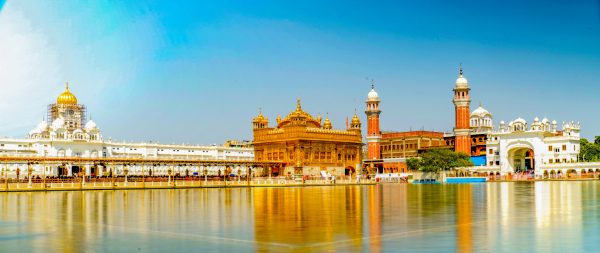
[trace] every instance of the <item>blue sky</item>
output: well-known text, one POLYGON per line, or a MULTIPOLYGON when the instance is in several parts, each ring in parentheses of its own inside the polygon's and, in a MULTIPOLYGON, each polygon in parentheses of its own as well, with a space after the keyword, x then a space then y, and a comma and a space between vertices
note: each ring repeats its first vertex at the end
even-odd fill
POLYGON ((452 89, 461 62, 472 89, 472 110, 481 102, 494 116, 495 123, 521 117, 530 121, 537 116, 563 121, 572 120, 581 122, 585 138, 600 134, 600 120, 597 109, 600 105, 600 9, 599 1, 579 1, 575 3, 560 1, 413 1, 399 2, 301 1, 294 3, 279 1, 104 1, 60 1, 8 0, 0 10, 0 100, 0 135, 21 137, 41 120, 46 108, 64 88, 64 81, 69 80, 72 90, 84 104, 107 138, 122 140, 156 140, 166 143, 221 143, 227 139, 251 139, 251 120, 260 109, 273 121, 278 114, 284 116, 295 108, 296 97, 301 97, 304 109, 313 114, 329 114, 335 128, 344 128, 346 116, 351 117, 356 108, 364 123, 364 101, 370 88, 367 78, 374 79, 382 102, 382 130, 400 130, 420 129, 450 131, 453 125, 452 89))

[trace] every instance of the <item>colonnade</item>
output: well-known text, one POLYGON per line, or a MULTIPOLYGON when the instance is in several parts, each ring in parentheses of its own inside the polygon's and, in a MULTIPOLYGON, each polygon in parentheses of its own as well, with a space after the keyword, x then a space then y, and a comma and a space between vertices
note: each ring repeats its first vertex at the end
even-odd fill
POLYGON ((182 160, 107 159, 103 158, 87 158, 83 159, 71 158, 57 158, 45 159, 37 157, 33 157, 29 159, 21 157, 17 158, 5 157, 0 157, 0 172, 3 179, 8 179, 32 177, 79 177, 83 176, 92 177, 127 176, 178 176, 182 177, 201 176, 225 176, 229 175, 236 176, 267 176, 273 167, 282 167, 282 163, 272 162, 234 161, 204 161, 182 160))

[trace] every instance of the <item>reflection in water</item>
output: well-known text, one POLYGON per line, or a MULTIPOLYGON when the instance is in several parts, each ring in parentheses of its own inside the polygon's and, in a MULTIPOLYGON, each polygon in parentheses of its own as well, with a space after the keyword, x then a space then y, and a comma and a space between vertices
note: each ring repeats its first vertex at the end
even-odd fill
POLYGON ((368 195, 367 199, 368 219, 368 237, 369 245, 368 252, 381 252, 381 230, 382 223, 381 225, 382 192, 381 188, 377 187, 372 187, 367 190, 368 195))
POLYGON ((375 252, 419 251, 432 252, 482 252, 587 252, 598 251, 597 241, 600 230, 600 182, 537 182, 533 183, 498 183, 451 185, 423 185, 389 184, 373 186, 356 186, 281 188, 185 189, 174 190, 0 193, 0 252, 188 252, 222 251, 296 252, 350 251, 375 252))
POLYGON ((472 191, 472 184, 462 184, 457 186, 458 190, 457 211, 456 209, 457 217, 457 248, 459 252, 472 252, 472 191))
POLYGON ((548 244, 548 240, 552 240, 555 233, 567 233, 572 236, 567 243, 571 245, 568 250, 583 251, 581 238, 583 237, 582 230, 582 188, 576 189, 570 186, 569 182, 557 182, 552 184, 546 183, 535 184, 535 211, 536 217, 535 222, 536 227, 540 232, 536 234, 536 247, 540 249, 551 250, 548 244), (559 227, 553 226, 554 223, 563 224, 559 227))
MULTIPOLYGON (((310 187, 306 188, 293 188, 283 191, 278 188, 258 188, 253 190, 255 238, 260 242, 276 242, 290 247, 292 251, 304 252, 313 249, 320 251, 326 249, 334 250, 338 246, 360 249, 362 240, 349 240, 347 239, 361 238, 363 233, 363 220, 365 216, 362 211, 363 189, 359 187, 310 187)), ((372 195, 378 188, 372 187, 367 190, 369 203, 377 204, 371 201, 377 198, 372 195)), ((269 244, 262 244, 258 251, 272 251, 269 244)), ((379 219, 379 214, 373 214, 369 209, 368 218, 379 219)), ((380 222, 372 222, 368 224, 380 222)))

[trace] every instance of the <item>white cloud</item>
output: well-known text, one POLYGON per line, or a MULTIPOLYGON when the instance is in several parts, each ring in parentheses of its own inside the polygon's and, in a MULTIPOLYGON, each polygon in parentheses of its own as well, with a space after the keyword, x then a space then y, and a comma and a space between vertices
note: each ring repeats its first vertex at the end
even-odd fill
POLYGON ((19 1, 13 1, 6 4, 0 14, 0 73, 0 136, 22 137, 41 120, 45 113, 46 105, 53 102, 56 97, 64 88, 64 82, 68 80, 71 85, 71 89, 82 103, 89 106, 89 111, 96 117, 103 115, 105 120, 98 123, 102 126, 114 124, 108 114, 117 113, 108 101, 132 96, 131 90, 142 73, 151 62, 153 54, 159 45, 154 38, 160 38, 160 32, 152 15, 129 16, 118 12, 105 13, 103 8, 90 9, 83 6, 55 3, 19 1))
POLYGON ((8 2, 0 13, 0 53, 0 116, 0 135, 24 136, 23 130, 34 126, 44 116, 44 108, 40 108, 39 101, 49 101, 54 98, 47 95, 56 93, 56 86, 50 85, 59 82, 61 68, 56 53, 48 44, 48 40, 42 31, 35 29, 28 18, 17 8, 8 2))

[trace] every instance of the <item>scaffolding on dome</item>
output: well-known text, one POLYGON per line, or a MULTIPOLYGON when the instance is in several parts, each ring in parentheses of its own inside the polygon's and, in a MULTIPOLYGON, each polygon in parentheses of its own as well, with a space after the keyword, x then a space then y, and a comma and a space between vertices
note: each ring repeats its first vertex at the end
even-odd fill
POLYGON ((74 105, 68 104, 49 104, 47 111, 47 121, 49 125, 55 120, 60 117, 64 118, 66 129, 72 131, 78 129, 83 128, 87 122, 87 110, 85 105, 79 104, 74 105))

